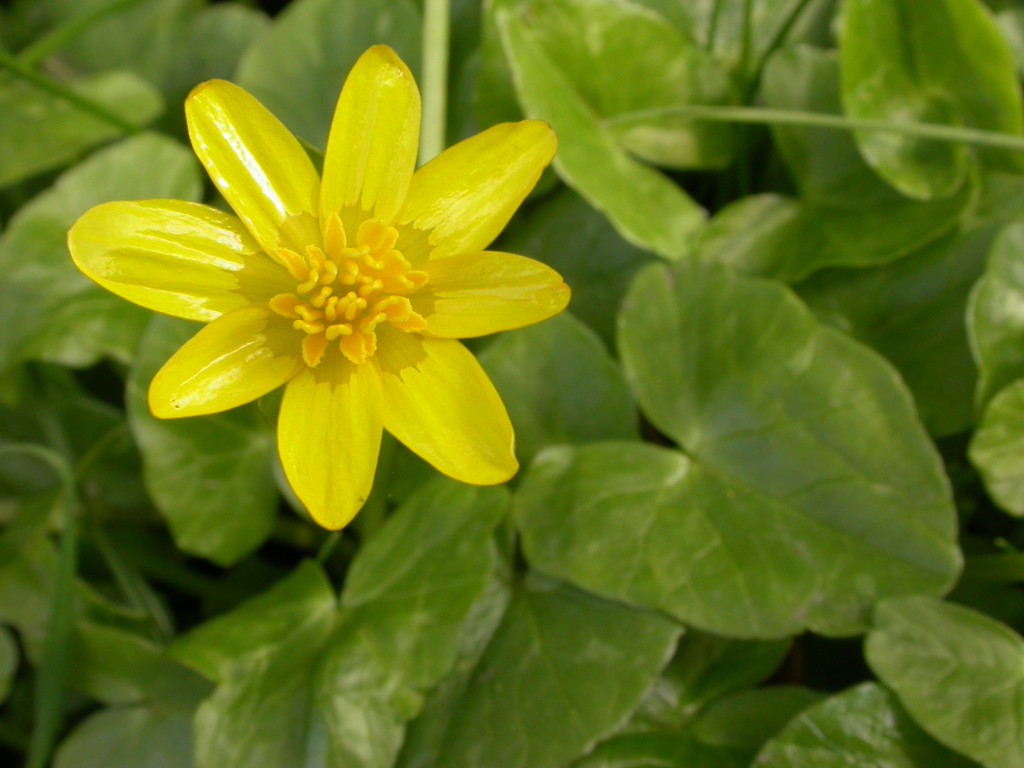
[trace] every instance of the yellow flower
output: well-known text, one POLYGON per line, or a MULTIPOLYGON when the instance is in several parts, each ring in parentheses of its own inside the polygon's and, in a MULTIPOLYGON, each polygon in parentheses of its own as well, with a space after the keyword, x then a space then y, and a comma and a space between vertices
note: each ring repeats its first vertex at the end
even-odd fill
POLYGON ((78 268, 102 286, 135 303, 170 315, 209 322, 155 375, 149 390, 149 406, 156 417, 169 418, 214 413, 247 403, 287 383, 278 420, 278 450, 288 480, 316 521, 329 529, 341 528, 359 511, 372 486, 383 428, 443 473, 472 484, 501 484, 517 472, 513 431, 501 399, 474 357, 458 340, 519 327, 548 318, 566 307, 570 291, 556 271, 522 256, 484 250, 505 225, 555 154, 553 130, 539 120, 497 125, 453 147, 414 172, 420 120, 420 96, 409 70, 391 49, 380 45, 365 52, 346 79, 333 119, 321 178, 301 145, 276 118, 244 90, 222 80, 200 84, 185 102, 192 147, 236 216, 199 204, 168 200, 107 203, 87 211, 69 231, 69 249, 78 268))

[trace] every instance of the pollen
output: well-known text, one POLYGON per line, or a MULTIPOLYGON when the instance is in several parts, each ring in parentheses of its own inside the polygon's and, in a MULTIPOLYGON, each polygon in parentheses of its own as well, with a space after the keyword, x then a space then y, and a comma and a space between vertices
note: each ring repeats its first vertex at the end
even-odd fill
POLYGON ((428 275, 415 269, 397 248, 398 231, 378 219, 367 219, 358 228, 354 244, 350 245, 339 216, 334 213, 326 224, 323 247, 308 245, 303 255, 289 249, 280 249, 275 253, 296 283, 295 292, 278 294, 269 301, 269 309, 291 320, 294 328, 304 333, 301 350, 304 360, 309 367, 318 366, 335 342, 338 350, 354 364, 363 364, 377 349, 377 329, 382 323, 407 332, 421 331, 427 326, 424 318, 414 310, 409 298, 427 283, 428 275))

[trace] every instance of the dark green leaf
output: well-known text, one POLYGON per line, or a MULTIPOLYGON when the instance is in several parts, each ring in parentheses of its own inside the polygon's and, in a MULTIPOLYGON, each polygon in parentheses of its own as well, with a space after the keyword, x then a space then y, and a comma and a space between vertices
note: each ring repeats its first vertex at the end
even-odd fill
POLYGON ((748 763, 725 750, 709 746, 687 734, 668 732, 642 732, 617 736, 599 745, 589 754, 581 760, 572 764, 572 768, 747 768, 748 763))
POLYGON ((505 334, 490 345, 479 359, 500 393, 515 427, 517 456, 525 464, 541 449, 554 444, 591 442, 604 439, 626 439, 638 437, 638 418, 628 389, 618 366, 610 357, 597 337, 567 312, 541 324, 505 334))
MULTIPOLYGON (((0 110, 5 115, 0 124, 0 188, 44 171, 63 166, 90 147, 121 135, 125 129, 62 98, 41 90, 37 85, 0 76, 0 110)), ((164 107, 159 93, 137 77, 127 72, 113 72, 95 76, 73 84, 72 89, 79 95, 101 106, 127 122, 142 127, 158 116, 164 107)))
POLYGON ((5 329, 0 338, 0 371, 23 359, 44 359, 74 366, 87 366, 105 354, 129 362, 149 313, 95 285, 75 268, 66 248, 67 229, 87 209, 105 201, 156 198, 197 199, 202 191, 196 163, 187 149, 175 141, 156 135, 139 135, 104 150, 63 174, 53 188, 32 199, 11 221, 0 242, 0 325, 5 329))
POLYGON ((337 98, 346 76, 358 57, 370 46, 381 43, 391 45, 415 73, 420 59, 420 21, 416 5, 409 0, 301 0, 293 3, 256 39, 243 56, 238 67, 237 82, 259 99, 293 132, 317 148, 324 149, 337 98))
POLYGON ((707 267, 680 264, 674 270, 650 266, 635 281, 620 316, 620 345, 630 385, 653 425, 677 441, 692 458, 642 445, 617 445, 546 453, 524 483, 518 506, 527 555, 538 567, 605 594, 666 610, 699 627, 725 635, 774 637, 808 626, 829 634, 850 634, 864 627, 871 604, 882 596, 912 592, 940 593, 949 587, 959 568, 954 509, 939 458, 916 418, 908 395, 895 373, 879 357, 844 336, 822 326, 781 286, 707 267))
POLYGON ((923 420, 933 435, 942 436, 964 431, 973 423, 976 371, 968 344, 965 317, 969 292, 983 270, 994 236, 1006 223, 1024 216, 1024 183, 1010 176, 992 175, 987 178, 982 199, 956 235, 944 238, 905 258, 880 268, 851 270, 825 270, 799 286, 799 293, 820 319, 852 334, 886 356, 898 369, 913 393, 923 420))
POLYGON ((772 686, 763 688, 738 692, 719 698, 700 711, 688 731, 703 743, 723 749, 736 756, 743 765, 749 765, 763 744, 777 733, 796 715, 822 698, 822 694, 797 686, 772 686))
POLYGON ((789 641, 754 641, 736 640, 691 630, 681 639, 675 655, 646 695, 634 717, 634 724, 677 729, 692 718, 695 713, 713 699, 758 684, 770 676, 779 666, 789 649, 789 641))
MULTIPOLYGON (((960 125, 1020 135, 1024 126, 1020 89, 1013 56, 986 7, 975 0, 888 0, 849 0, 844 7, 840 54, 843 100, 847 113, 853 118, 960 125)), ((928 199, 950 195, 965 181, 970 161, 966 146, 889 132, 857 132, 857 142, 867 161, 895 187, 912 198, 928 199)), ((998 166, 1022 169, 1020 154, 991 149, 981 155, 998 166)))
POLYGON ((259 547, 270 534, 277 513, 278 497, 272 471, 276 453, 273 429, 255 403, 214 415, 177 420, 161 420, 151 416, 147 401, 148 384, 161 365, 199 329, 195 323, 164 317, 154 317, 140 342, 138 353, 129 378, 127 398, 130 423, 143 457, 144 480, 151 497, 168 522, 177 546, 187 553, 203 556, 221 565, 230 565, 259 547))
POLYGON ((877 607, 875 627, 868 635, 865 648, 868 663, 884 684, 893 689, 916 722, 941 743, 992 768, 1016 768, 1024 764, 1024 639, 1005 625, 967 608, 919 596, 884 601, 877 607))
POLYGON ((828 699, 808 709, 765 746, 754 763, 759 768, 847 768, 851 766, 870 766, 874 768, 969 768, 973 763, 945 749, 918 727, 892 694, 875 683, 865 683, 828 699))
POLYGON ((197 762, 200 768, 289 768, 299 762, 336 768, 387 768, 393 764, 408 721, 420 711, 424 693, 435 685, 454 663, 463 621, 491 580, 495 564, 490 533, 508 503, 501 489, 476 489, 443 480, 414 495, 361 550, 350 570, 340 613, 330 585, 317 565, 306 563, 283 582, 233 612, 204 625, 178 643, 178 656, 222 685, 201 707, 197 719, 197 762))
POLYGON ((436 764, 454 768, 555 768, 578 756, 624 721, 669 655, 681 628, 658 616, 613 603, 534 577, 518 588, 504 618, 483 655, 460 702, 436 764))
MULTIPOLYGON (((634 160, 620 144, 615 131, 601 119, 569 72, 561 68, 557 54, 546 46, 544 5, 532 0, 502 0, 496 4, 497 23, 514 75, 519 98, 529 116, 547 120, 559 135, 560 145, 554 164, 561 177, 609 219, 627 240, 670 258, 679 258, 686 252, 688 241, 705 216, 703 210, 671 181, 653 169, 634 160)), ((628 3, 611 3, 603 1, 591 4, 598 11, 579 19, 604 46, 619 34, 614 24, 625 23, 635 30, 646 30, 649 19, 628 3)), ((630 55, 627 60, 620 56, 608 65, 622 66, 623 62, 647 62, 647 58, 630 55)), ((678 36, 667 23, 655 17, 654 25, 678 36)), ((627 44, 631 39, 623 36, 618 44, 627 44)), ((572 30, 573 36, 580 36, 579 28, 572 30)), ((639 44, 648 39, 644 31, 639 44)))

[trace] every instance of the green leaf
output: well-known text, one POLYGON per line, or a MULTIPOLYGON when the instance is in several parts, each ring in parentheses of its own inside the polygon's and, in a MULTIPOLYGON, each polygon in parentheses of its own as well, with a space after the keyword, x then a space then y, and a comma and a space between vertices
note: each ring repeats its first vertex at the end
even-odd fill
POLYGON ((255 403, 214 415, 177 420, 162 420, 151 416, 146 395, 150 380, 162 364, 199 329, 196 323, 165 317, 154 317, 139 344, 139 350, 128 380, 127 403, 131 426, 143 457, 143 475, 148 492, 168 523, 178 548, 190 554, 199 555, 226 567, 252 552, 268 538, 277 516, 278 496, 272 470, 276 452, 274 430, 255 403))
MULTIPOLYGON (((125 129, 32 84, 5 76, 0 78, 0 111, 5 116, 0 125, 0 187, 7 186, 45 171, 65 165, 90 147, 121 135, 125 129)), ((141 127, 155 119, 164 107, 159 93, 136 76, 126 72, 108 72, 73 83, 71 87, 79 95, 108 110, 124 120, 141 127)))
POLYGON ((1003 510, 1017 517, 1024 517, 1024 379, 1019 379, 1002 390, 990 402, 971 441, 969 449, 970 460, 979 471, 990 496, 1003 510))
POLYGON ((620 370, 594 334, 567 312, 534 326, 504 334, 480 354, 480 361, 500 393, 515 427, 517 456, 525 464, 541 449, 554 444, 591 442, 604 439, 638 438, 638 419, 630 393, 620 370))
POLYGON ((583 759, 572 764, 572 768, 747 768, 748 763, 724 750, 706 745, 690 735, 670 732, 643 732, 619 735, 599 745, 583 759))
POLYGON ((991 174, 986 180, 981 201, 957 234, 938 240, 918 252, 883 267, 868 269, 838 269, 822 271, 799 286, 798 292, 820 319, 845 331, 879 351, 895 365, 913 393, 922 419, 933 436, 953 435, 969 428, 974 421, 976 370, 968 344, 965 317, 969 292, 982 272, 994 237, 1006 223, 1024 216, 1024 183, 1018 178, 991 174))
POLYGON ((605 737, 627 717, 670 654, 681 629, 661 617, 604 600, 536 577, 529 577, 516 590, 510 606, 481 659, 462 698, 454 706, 457 714, 452 721, 435 764, 450 768, 556 768, 584 753, 599 739, 605 737))
POLYGON ((60 177, 54 186, 25 205, 11 220, 0 241, 0 322, 5 331, 0 337, 0 371, 23 359, 43 359, 73 366, 88 366, 106 354, 125 362, 130 361, 149 313, 100 288, 76 269, 66 249, 67 228, 87 209, 105 201, 157 198, 198 199, 202 190, 196 163, 189 151, 177 142, 162 136, 144 134, 126 140, 95 154, 60 177))
POLYGON ((705 744, 719 748, 736 756, 743 766, 750 765, 762 745, 781 730, 793 717, 822 698, 822 694, 799 686, 780 685, 734 693, 715 700, 699 712, 689 729, 690 733, 705 744))
MULTIPOLYGON (((850 135, 841 131, 780 125, 772 127, 774 138, 800 192, 799 202, 769 194, 739 199, 717 214, 700 234, 695 250, 700 259, 728 264, 746 273, 795 282, 822 268, 832 266, 870 266, 884 264, 907 255, 954 228, 975 196, 975 184, 963 184, 956 195, 930 203, 907 199, 883 182, 862 160, 850 135)), ((762 93, 766 106, 784 110, 803 110, 819 113, 838 113, 838 72, 834 56, 808 47, 795 47, 772 56, 765 70, 762 93)))
POLYGON ((730 160, 733 139, 728 125, 702 123, 672 116, 656 117, 634 114, 646 110, 694 104, 726 104, 732 102, 731 86, 724 72, 713 59, 663 17, 631 2, 610 2, 606 0, 517 0, 519 18, 525 20, 531 34, 556 68, 600 118, 620 118, 607 124, 615 140, 626 150, 652 164, 673 168, 719 168, 730 160), (632 55, 638 49, 645 51, 643 56, 632 55))
MULTIPOLYGON (((552 4, 528 0, 499 0, 495 3, 497 24, 515 79, 518 94, 528 116, 547 120, 559 136, 560 146, 554 164, 560 176, 592 205, 606 214, 625 239, 668 258, 678 258, 686 253, 690 237, 703 221, 704 211, 678 187, 662 174, 630 157, 613 128, 604 122, 572 75, 586 64, 578 63, 571 72, 564 69, 558 53, 548 46, 565 44, 566 29, 555 28, 562 36, 548 38, 546 7, 575 8, 565 0, 552 4)), ((651 19, 629 3, 610 3, 603 1, 589 4, 597 12, 578 17, 587 34, 575 27, 570 38, 583 40, 591 34, 603 49, 618 39, 620 44, 643 45, 653 40, 644 30, 651 19), (641 34, 635 39, 629 35, 619 38, 615 25, 623 23, 641 34)), ((646 62, 649 58, 630 55, 626 60, 621 55, 613 63, 620 68, 624 62, 646 62)), ((654 23, 659 30, 674 31, 656 16, 654 23)), ((663 66, 656 58, 649 59, 654 66, 663 66)), ((686 42, 676 34, 681 46, 686 42)))
POLYGON ((773 637, 807 626, 827 634, 851 634, 863 628, 871 603, 883 596, 918 591, 940 593, 949 587, 959 568, 955 514, 939 457, 916 418, 911 400, 895 372, 876 355, 835 330, 821 326, 791 294, 779 285, 696 264, 681 264, 672 269, 650 266, 635 279, 620 316, 620 347, 627 376, 643 411, 657 428, 675 440, 691 458, 634 445, 617 465, 612 448, 552 456, 528 508, 527 551, 532 540, 545 568, 587 576, 581 583, 608 594, 658 606, 699 627, 725 635, 773 637), (654 537, 595 491, 602 476, 648 524, 665 528, 654 537), (542 512, 546 486, 564 472, 578 483, 576 492, 560 491, 561 515, 542 512), (622 550, 613 558, 578 561, 586 542, 622 550), (563 551, 581 520, 566 510, 590 507, 580 539, 563 551), (691 556, 659 554, 659 547, 692 549, 691 556), (623 578, 620 562, 636 563, 637 577, 623 578), (673 570, 651 565, 669 558, 679 564, 673 570), (608 528, 599 532, 598 509, 608 528))
POLYGON ((193 768, 192 743, 192 713, 186 710, 170 710, 156 706, 135 706, 126 708, 108 709, 92 715, 74 729, 57 750, 53 768, 193 768))
POLYGON ((1024 224, 1014 224, 1003 230, 993 244, 985 271, 971 293, 968 306, 968 333, 979 371, 977 402, 982 408, 999 391, 1013 381, 1024 376, 1024 322, 1019 307, 1024 298, 1024 263, 1019 254, 1024 245, 1024 224))
POLYGON ((504 250, 537 258, 560 272, 572 289, 571 310, 574 316, 586 322, 609 346, 614 343, 615 314, 632 276, 640 266, 651 261, 650 255, 624 241, 607 220, 571 189, 563 188, 524 212, 498 244, 504 250))
POLYGON ((12 631, 0 624, 0 705, 6 701, 10 692, 12 682, 19 666, 20 656, 12 631))
POLYGON ((254 95, 294 133, 318 148, 324 149, 336 102, 345 78, 358 57, 372 44, 389 44, 416 73, 420 58, 420 19, 416 5, 408 0, 299 0, 290 4, 250 46, 240 61, 237 74, 238 83, 254 95))
POLYGON ((893 689, 916 722, 936 740, 990 768, 1015 768, 1024 765, 1024 708, 1020 705, 1024 694, 1024 640, 1010 628, 973 610, 919 596, 885 601, 876 610, 875 628, 868 634, 865 650, 868 663, 884 684, 893 689))
POLYGON ((758 684, 773 674, 788 652, 790 643, 785 641, 737 640, 691 630, 681 639, 674 656, 645 697, 633 718, 633 724, 639 727, 649 726, 676 729, 688 721, 711 700, 758 684))
MULTIPOLYGON (((895 0, 889 2, 850 0, 845 4, 840 50, 843 104, 852 118, 961 125, 1018 135, 1024 134, 1024 113, 1014 60, 989 11, 976 0, 895 0)), ((966 180, 970 157, 965 146, 889 132, 858 131, 854 136, 868 163, 901 192, 915 198, 928 199, 950 195, 966 180)), ((980 155, 996 166, 1024 169, 1019 154, 1004 150, 986 150, 980 155)))
POLYGON ((875 683, 865 683, 828 699, 808 709, 765 745, 755 761, 758 768, 847 768, 855 765, 876 768, 969 768, 973 763, 945 749, 918 727, 892 694, 875 683))
POLYGON ((410 499, 360 551, 349 572, 340 613, 332 589, 319 567, 307 562, 283 582, 228 614, 207 623, 177 643, 177 656, 221 684, 201 707, 195 723, 198 767, 289 768, 297 763, 344 768, 387 768, 393 764, 407 722, 419 712, 425 694, 454 664, 462 623, 491 580, 494 567, 491 533, 507 502, 503 489, 477 489, 446 481, 434 483, 410 499))

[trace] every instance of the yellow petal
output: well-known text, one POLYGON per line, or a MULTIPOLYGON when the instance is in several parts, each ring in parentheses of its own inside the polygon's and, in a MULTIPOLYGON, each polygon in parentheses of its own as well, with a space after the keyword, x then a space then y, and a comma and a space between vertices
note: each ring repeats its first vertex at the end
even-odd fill
POLYGON ((334 115, 325 156, 320 205, 320 220, 326 226, 332 213, 340 214, 351 236, 363 217, 359 215, 356 220, 343 212, 347 208, 373 212, 373 216, 389 223, 393 222, 404 200, 415 165, 420 121, 420 96, 415 82, 407 67, 389 47, 378 45, 367 50, 357 61, 345 82, 334 115))
POLYGON ((538 261, 508 253, 486 251, 431 260, 421 267, 430 275, 427 287, 411 298, 412 308, 427 321, 426 335, 448 338, 468 338, 521 327, 541 321, 561 311, 568 303, 571 291, 556 271, 538 261))
POLYGON ((278 422, 278 445, 283 468, 291 486, 317 523, 329 529, 339 529, 348 523, 362 507, 372 488, 382 434, 381 393, 376 371, 370 366, 356 366, 336 354, 329 355, 319 367, 305 370, 289 382, 281 406, 278 422))
POLYGON ((174 354, 156 374, 149 388, 149 406, 154 415, 160 418, 172 418, 220 412, 252 401, 283 384, 305 366, 300 354, 301 333, 295 331, 288 322, 270 312, 266 307, 247 306, 228 313, 208 324, 174 354))
MULTIPOLYGON (((546 123, 531 120, 497 125, 450 148, 418 170, 414 175, 398 222, 428 232, 434 258, 485 249, 500 232, 553 158, 557 144, 554 132, 546 123)), ((421 260, 428 254, 415 252, 415 236, 404 236, 399 245, 405 255, 415 261, 421 260)))
POLYGON ((318 209, 319 179, 316 169, 300 144, 276 117, 244 90, 226 81, 213 80, 199 85, 190 93, 185 106, 189 132, 193 147, 218 189, 263 248, 270 254, 280 248, 289 248, 303 254, 307 245, 319 243, 318 209))
POLYGON ((514 454, 514 434, 504 406, 498 394, 475 358, 462 344, 455 340, 426 338, 384 327, 380 331, 378 352, 363 366, 376 365, 380 371, 384 400, 384 427, 408 447, 443 473, 460 481, 480 485, 503 483, 519 469, 514 454))
POLYGON ((92 208, 76 221, 68 234, 69 251, 80 270, 105 288, 139 305, 177 317, 207 321, 247 304, 261 302, 290 287, 288 273, 269 258, 236 217, 205 205, 169 200, 106 203, 92 208))

